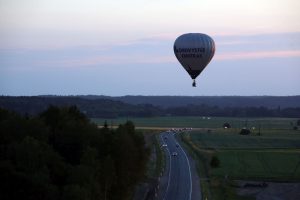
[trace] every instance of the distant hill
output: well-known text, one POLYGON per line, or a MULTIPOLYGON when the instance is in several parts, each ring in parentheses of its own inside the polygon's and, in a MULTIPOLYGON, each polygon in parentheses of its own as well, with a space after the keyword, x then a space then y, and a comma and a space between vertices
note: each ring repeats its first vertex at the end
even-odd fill
POLYGON ((42 96, 22 97, 0 96, 0 108, 8 109, 23 114, 27 114, 34 115, 43 111, 47 109, 49 105, 60 106, 70 106, 75 105, 85 114, 90 117, 103 117, 110 118, 131 116, 142 117, 156 116, 161 115, 161 110, 157 107, 150 105, 136 105, 128 104, 123 102, 105 98, 90 99, 73 96, 42 96))
POLYGON ((202 105, 202 104, 210 106, 227 107, 256 107, 277 108, 280 106, 281 108, 294 107, 300 107, 300 95, 296 96, 128 96, 112 97, 106 96, 89 95, 85 96, 77 96, 86 99, 110 99, 119 101, 135 105, 142 104, 151 104, 155 106, 159 106, 165 108, 172 107, 176 107, 190 105, 202 105))
POLYGON ((44 96, 22 97, 0 96, 0 108, 8 109, 23 114, 35 115, 47 109, 49 105, 60 106, 76 106, 89 117, 94 118, 106 118, 129 117, 145 117, 168 116, 200 116, 233 117, 300 117, 300 96, 286 97, 209 97, 165 96, 125 96, 121 97, 93 96, 44 96))

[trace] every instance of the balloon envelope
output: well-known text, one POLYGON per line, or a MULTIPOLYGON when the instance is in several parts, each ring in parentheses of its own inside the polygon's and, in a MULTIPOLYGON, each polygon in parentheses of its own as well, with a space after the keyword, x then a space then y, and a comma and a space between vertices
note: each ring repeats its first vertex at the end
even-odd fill
POLYGON ((195 79, 204 69, 214 56, 215 50, 215 44, 212 38, 205 34, 199 33, 189 33, 181 35, 177 38, 174 44, 174 53, 178 60, 187 72, 188 72, 192 79, 195 79))

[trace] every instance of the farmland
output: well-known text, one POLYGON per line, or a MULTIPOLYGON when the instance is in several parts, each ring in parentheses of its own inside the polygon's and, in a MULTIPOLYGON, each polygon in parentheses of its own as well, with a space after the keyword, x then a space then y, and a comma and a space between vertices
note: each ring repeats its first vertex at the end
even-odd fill
POLYGON ((292 129, 295 123, 294 119, 274 119, 270 118, 248 119, 219 118, 218 120, 211 119, 212 122, 205 124, 213 126, 202 127, 202 129, 198 129, 191 132, 182 134, 181 137, 185 142, 198 162, 198 166, 199 174, 204 178, 201 183, 205 195, 213 199, 220 199, 225 193, 229 195, 229 199, 240 199, 235 195, 235 189, 230 186, 235 180, 273 182, 300 182, 300 131, 292 129), (225 129, 213 125, 222 124, 221 121, 230 123, 232 128, 225 129), (249 135, 240 135, 241 127, 248 127, 251 132, 249 135), (219 166, 215 167, 211 167, 211 161, 213 156, 219 160, 219 166))
POLYGON ((226 175, 238 179, 258 179, 287 180, 285 181, 300 179, 300 134, 277 134, 276 136, 273 134, 265 136, 248 136, 219 133, 202 133, 198 131, 195 131, 186 136, 193 146, 200 152, 205 152, 202 150, 209 150, 208 152, 217 156, 221 162, 220 167, 211 170, 211 175, 218 176, 224 176, 226 175))
POLYGON ((103 125, 106 120, 109 125, 118 125, 123 123, 129 120, 134 122, 137 127, 175 127, 173 128, 179 127, 208 128, 220 128, 226 122, 230 123, 233 129, 239 129, 245 126, 258 128, 259 126, 263 129, 270 130, 281 130, 283 129, 287 130, 291 130, 296 123, 297 119, 295 118, 240 118, 218 117, 180 117, 171 116, 167 117, 160 117, 138 118, 131 118, 133 117, 111 119, 105 118, 92 118, 91 120, 99 125, 103 125))
POLYGON ((184 142, 186 147, 193 156, 196 161, 199 174, 201 178, 201 185, 204 197, 211 199, 222 199, 225 193, 228 199, 253 199, 253 196, 240 197, 236 195, 235 189, 229 185, 235 184, 236 180, 248 181, 287 182, 300 182, 300 130, 295 130, 298 118, 237 118, 215 117, 170 117, 137 118, 97 119, 92 119, 92 121, 102 126, 105 121, 110 125, 115 126, 129 120, 133 121, 136 127, 161 128, 177 128, 192 127, 194 131, 185 132, 179 135, 184 142), (219 161, 219 166, 215 167, 211 166, 212 157, 216 157, 219 161), (242 128, 250 129, 250 135, 239 135, 242 128), (223 128, 224 123, 229 123, 231 128, 223 128))
POLYGON ((237 130, 227 130, 213 129, 215 130, 210 130, 210 134, 205 131, 194 131, 190 133, 190 140, 200 148, 208 149, 221 150, 229 150, 244 149, 248 150, 253 149, 262 149, 260 150, 267 149, 295 149, 300 148, 300 136, 299 131, 293 131, 295 130, 287 131, 280 131, 283 133, 279 133, 279 131, 265 131, 267 130, 262 131, 261 136, 255 135, 239 135, 237 130))
POLYGON ((106 119, 93 119, 91 120, 101 125, 106 121, 110 125, 117 125, 130 120, 138 127, 172 127, 176 128, 183 127, 193 127, 194 131, 184 134, 183 139, 199 154, 203 154, 208 162, 212 155, 216 155, 222 164, 218 168, 210 169, 207 175, 221 177, 226 175, 238 179, 254 179, 287 180, 300 180, 300 151, 300 131, 292 129, 296 124, 297 119, 293 118, 246 118, 202 117, 154 117, 152 118, 122 118, 106 120, 106 119), (240 135, 239 133, 242 127, 247 127, 251 130, 251 134, 247 135, 240 135), (231 128, 227 129, 221 128, 226 121, 230 124, 231 128))

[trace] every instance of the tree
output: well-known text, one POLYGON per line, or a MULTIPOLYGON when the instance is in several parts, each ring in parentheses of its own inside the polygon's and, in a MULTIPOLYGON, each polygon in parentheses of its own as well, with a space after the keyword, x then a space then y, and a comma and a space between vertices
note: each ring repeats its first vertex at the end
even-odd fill
POLYGON ((108 129, 108 124, 106 120, 105 121, 103 127, 103 128, 108 129))
POLYGON ((213 168, 218 168, 220 166, 220 162, 219 158, 215 155, 214 154, 210 162, 210 166, 213 168))
POLYGON ((227 122, 223 124, 223 128, 231 128, 231 125, 227 122))
POLYGON ((26 117, 0 109, 0 144, 1 148, 0 155, 0 188, 1 200, 16 199, 43 199, 47 200, 66 199, 111 199, 109 200, 129 199, 137 183, 143 178, 145 171, 149 152, 145 147, 145 143, 143 135, 137 132, 133 123, 129 121, 122 125, 116 130, 105 128, 100 129, 94 124, 89 121, 75 106, 58 108, 60 107, 51 106, 38 116, 26 117))
POLYGON ((248 135, 252 132, 248 129, 246 128, 242 128, 244 129, 241 129, 240 134, 243 135, 248 135))
POLYGON ((104 192, 104 200, 110 199, 108 197, 109 192, 111 192, 112 186, 112 185, 116 183, 116 171, 114 162, 110 155, 109 155, 105 158, 104 163, 104 164, 102 172, 104 177, 103 176, 104 192))

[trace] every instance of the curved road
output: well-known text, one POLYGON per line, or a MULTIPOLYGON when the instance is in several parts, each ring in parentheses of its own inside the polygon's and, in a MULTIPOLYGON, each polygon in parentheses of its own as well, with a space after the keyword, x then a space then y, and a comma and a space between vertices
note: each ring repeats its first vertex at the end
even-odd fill
POLYGON ((165 149, 167 157, 166 161, 167 163, 166 168, 166 174, 167 180, 163 189, 161 199, 166 200, 186 200, 201 199, 200 189, 199 184, 199 180, 197 183, 197 177, 195 168, 194 164, 189 160, 191 160, 181 146, 176 140, 173 133, 174 132, 170 133, 165 132, 160 134, 161 143, 165 149), (192 186, 194 182, 194 187, 192 186), (163 145, 165 144, 168 146, 163 145))

